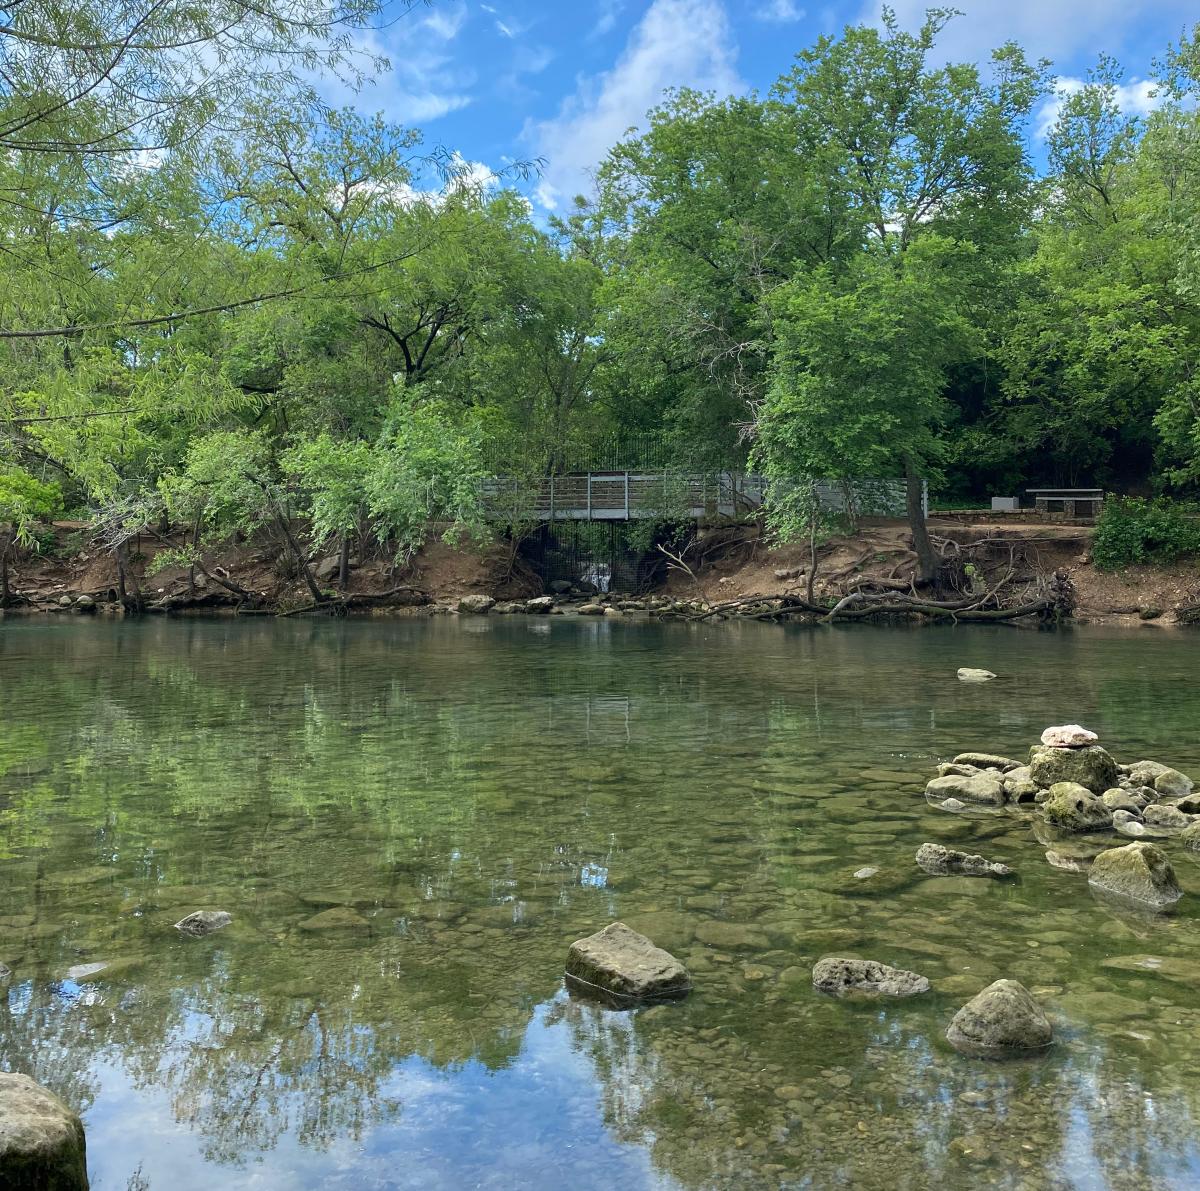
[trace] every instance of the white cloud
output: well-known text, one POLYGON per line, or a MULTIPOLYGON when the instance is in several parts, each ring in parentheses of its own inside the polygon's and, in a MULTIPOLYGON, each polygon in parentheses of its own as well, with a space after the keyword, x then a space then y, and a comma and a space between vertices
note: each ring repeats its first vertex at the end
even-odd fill
POLYGON ((647 111, 659 102, 666 87, 689 86, 725 94, 745 89, 735 69, 736 46, 721 0, 654 0, 611 70, 579 81, 576 93, 564 101, 557 116, 549 121, 527 121, 522 137, 547 164, 536 191, 539 202, 551 210, 575 193, 589 189, 589 173, 630 127, 642 124, 647 111))
POLYGON ((465 3, 436 7, 418 23, 424 31, 443 41, 454 40, 462 29, 467 19, 468 11, 465 3))
POLYGON ((612 31, 620 14, 624 8, 625 0, 599 0, 598 15, 589 35, 594 38, 603 36, 612 31))
POLYGON ((756 9, 754 16, 759 20, 772 23, 790 23, 802 20, 806 14, 805 10, 797 5, 793 0, 767 0, 756 9))
MULTIPOLYGON (((956 0, 954 6, 964 14, 952 20, 938 43, 947 59, 975 60, 1009 39, 1018 42, 1032 58, 1045 56, 1061 60, 1080 54, 1091 60, 1102 51, 1120 57, 1126 38, 1152 22, 1158 28, 1195 21, 1196 0, 998 0, 956 0)), ((919 27, 931 0, 889 0, 903 28, 919 27)), ((882 7, 880 0, 867 0, 862 13, 863 20, 878 21, 882 7)))
MULTIPOLYGON (((1055 80, 1054 93, 1043 105, 1037 115, 1035 134, 1037 139, 1045 139, 1058 117, 1065 99, 1085 87, 1085 80, 1068 76, 1062 76, 1055 80)), ((1118 107, 1125 113, 1131 115, 1146 115, 1161 101, 1154 93, 1155 87, 1151 81, 1135 79, 1117 86, 1115 96, 1118 107)))

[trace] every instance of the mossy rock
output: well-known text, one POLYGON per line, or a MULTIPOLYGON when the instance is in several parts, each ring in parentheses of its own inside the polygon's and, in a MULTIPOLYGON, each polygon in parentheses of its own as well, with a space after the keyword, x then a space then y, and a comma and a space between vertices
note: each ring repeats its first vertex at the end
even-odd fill
POLYGON ((1114 814, 1101 798, 1095 796, 1087 787, 1073 782, 1063 781, 1051 784, 1046 798, 1041 805, 1042 813, 1046 822, 1062 830, 1075 831, 1092 831, 1111 829, 1114 814))
POLYGON ((1158 909, 1173 905, 1182 895, 1172 867, 1165 853, 1153 844, 1138 841, 1119 848, 1109 849, 1097 856, 1089 872, 1089 885, 1101 892, 1158 909))
POLYGON ((1102 747, 1097 745, 1075 748, 1063 748, 1035 745, 1030 750, 1030 777, 1040 788, 1048 788, 1060 782, 1073 782, 1098 795, 1118 784, 1119 771, 1116 760, 1102 747))

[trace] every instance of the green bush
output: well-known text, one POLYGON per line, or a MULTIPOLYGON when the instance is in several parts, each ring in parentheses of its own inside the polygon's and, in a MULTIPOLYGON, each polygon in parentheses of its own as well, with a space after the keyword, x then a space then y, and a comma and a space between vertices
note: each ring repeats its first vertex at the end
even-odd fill
POLYGON ((1106 501, 1096 529, 1093 553, 1096 565, 1109 571, 1135 563, 1166 562, 1200 552, 1200 522, 1194 509, 1189 506, 1160 499, 1131 498, 1111 498, 1106 501))

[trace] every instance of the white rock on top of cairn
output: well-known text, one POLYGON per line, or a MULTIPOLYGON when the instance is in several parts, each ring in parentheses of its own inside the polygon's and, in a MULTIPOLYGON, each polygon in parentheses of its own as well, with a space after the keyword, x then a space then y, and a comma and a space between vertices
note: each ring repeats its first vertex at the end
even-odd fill
POLYGON ((1043 745, 1058 748, 1081 748, 1095 744, 1099 739, 1097 734, 1079 725, 1072 725, 1052 726, 1043 731, 1040 738, 1043 745))

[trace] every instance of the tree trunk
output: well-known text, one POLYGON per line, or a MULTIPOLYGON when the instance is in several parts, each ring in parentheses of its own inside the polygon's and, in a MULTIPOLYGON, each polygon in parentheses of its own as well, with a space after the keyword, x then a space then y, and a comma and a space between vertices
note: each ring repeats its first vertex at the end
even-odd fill
POLYGON ((0 541, 0 607, 6 606, 11 600, 11 594, 9 576, 9 556, 13 539, 12 531, 5 531, 0 541))
POLYGON ((924 510, 924 489, 922 477, 918 474, 911 460, 907 460, 905 474, 907 516, 912 529, 914 550, 918 559, 917 582, 921 584, 930 584, 935 580, 938 570, 938 559, 929 537, 924 510))
POLYGON ((343 533, 341 537, 338 577, 339 589, 344 592, 348 585, 349 575, 350 543, 349 533, 343 533))

